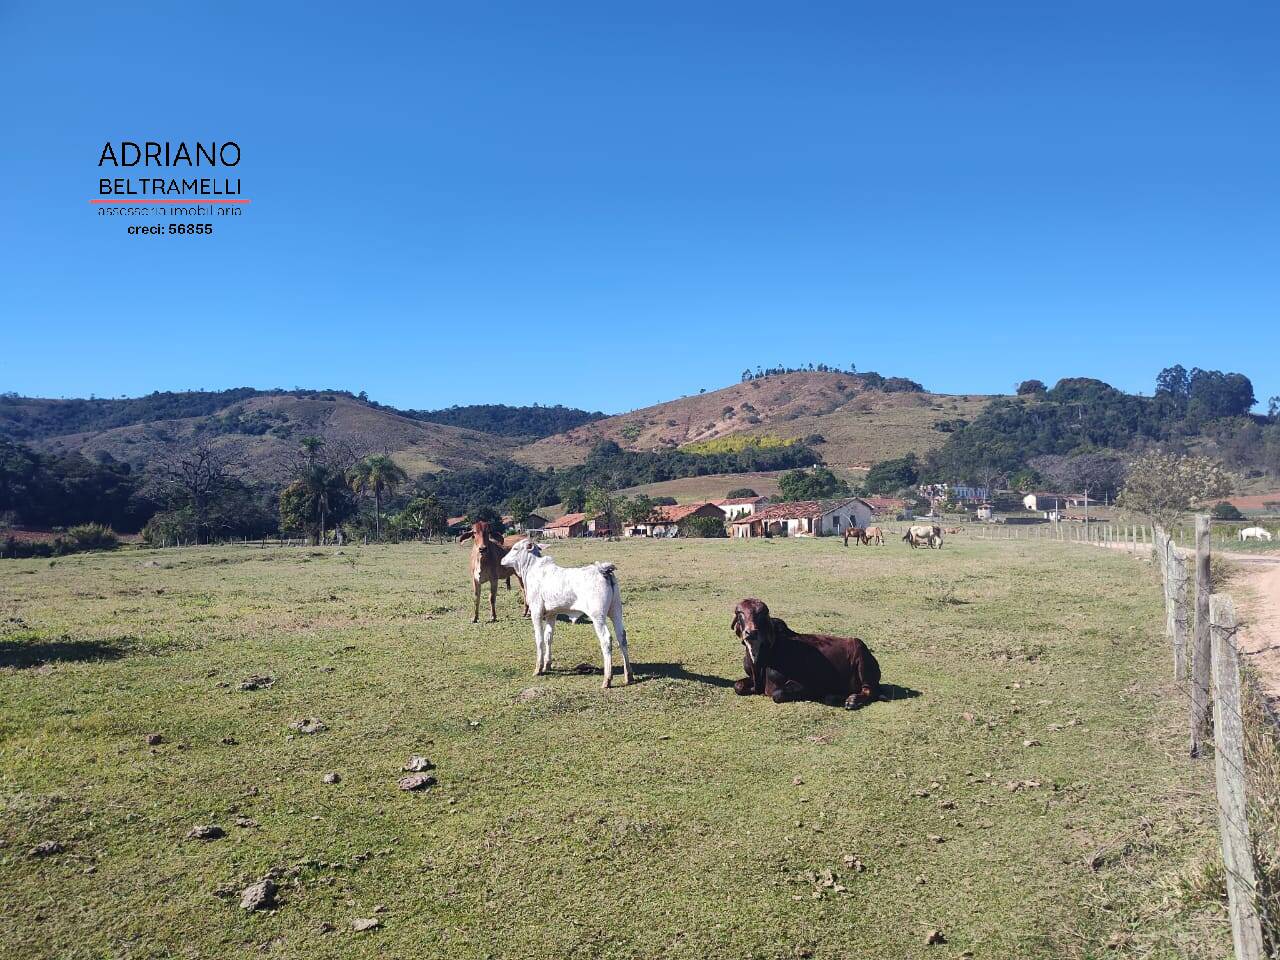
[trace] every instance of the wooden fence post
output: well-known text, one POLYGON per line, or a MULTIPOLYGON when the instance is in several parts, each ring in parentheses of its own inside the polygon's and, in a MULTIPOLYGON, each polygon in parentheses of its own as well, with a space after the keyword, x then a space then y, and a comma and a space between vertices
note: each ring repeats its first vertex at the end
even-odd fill
POLYGON ((1236 960, 1261 960, 1265 958, 1260 923, 1255 904, 1256 884, 1246 805, 1239 663, 1234 641, 1236 622, 1234 607, 1229 595, 1210 596, 1210 617, 1212 642, 1215 767, 1221 839, 1236 960))
POLYGON ((1170 557, 1170 587, 1172 639, 1174 667, 1174 681, 1181 682, 1189 676, 1187 658, 1187 641, 1189 630, 1189 600, 1188 595, 1189 581, 1186 558, 1174 550, 1170 557))
POLYGON ((1190 752, 1192 757, 1199 756, 1211 733, 1210 692, 1211 663, 1210 620, 1210 601, 1211 525, 1209 515, 1197 515, 1196 520, 1195 604, 1195 627, 1191 662, 1192 674, 1191 697, 1191 731, 1190 752))

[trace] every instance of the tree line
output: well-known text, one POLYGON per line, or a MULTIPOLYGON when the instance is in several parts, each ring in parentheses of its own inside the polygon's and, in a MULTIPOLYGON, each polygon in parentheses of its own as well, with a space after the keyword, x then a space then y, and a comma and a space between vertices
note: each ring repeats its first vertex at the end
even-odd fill
POLYGON ((850 364, 847 368, 821 363, 811 363, 795 367, 780 365, 766 368, 758 365, 753 371, 750 367, 744 369, 741 375, 741 382, 766 379, 770 377, 802 372, 819 372, 844 374, 859 381, 865 389, 887 392, 924 392, 924 387, 918 382, 902 377, 885 377, 874 371, 858 372, 855 364, 850 364))

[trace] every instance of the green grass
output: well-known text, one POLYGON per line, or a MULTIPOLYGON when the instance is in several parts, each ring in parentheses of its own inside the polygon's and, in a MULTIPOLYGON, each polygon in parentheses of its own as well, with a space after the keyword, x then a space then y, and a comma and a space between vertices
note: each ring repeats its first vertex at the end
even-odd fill
POLYGON ((13 958, 308 957, 950 957, 1224 957, 1228 949, 1208 764, 1185 759, 1185 701, 1171 688, 1157 592, 1145 568, 1126 557, 1053 544, 952 542, 942 552, 809 541, 557 543, 560 561, 617 560, 639 683, 605 692, 573 666, 600 660, 589 626, 560 624, 552 676, 532 678, 533 642, 513 592, 501 594, 498 625, 472 625, 462 546, 273 550, 222 548, 0 563, 0 955, 13 958), (734 696, 742 649, 727 629, 733 601, 758 594, 794 627, 860 635, 878 653, 888 682, 918 693, 856 712, 734 696), (283 872, 280 910, 250 915, 237 908, 238 890, 276 866, 283 872), (396 790, 402 763, 413 752, 433 759, 440 785, 421 795, 396 790), (229 836, 209 843, 182 839, 195 823, 219 823, 229 836), (291 738, 289 722, 319 716, 328 731, 291 738), (29 848, 50 838, 66 845, 60 856, 32 859, 29 848), (262 672, 278 678, 270 689, 240 691, 240 680, 262 672), (355 934, 350 920, 374 915, 383 928, 355 934), (935 927, 948 943, 924 946, 935 927))

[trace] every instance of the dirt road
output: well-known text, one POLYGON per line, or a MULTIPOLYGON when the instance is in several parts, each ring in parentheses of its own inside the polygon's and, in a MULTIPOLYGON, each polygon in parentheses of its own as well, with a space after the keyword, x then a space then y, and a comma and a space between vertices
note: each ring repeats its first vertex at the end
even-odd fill
POLYGON ((1280 706, 1280 558, 1243 554, 1222 554, 1236 565, 1239 572, 1232 578, 1231 589, 1241 609, 1243 624, 1239 636, 1240 649, 1246 654, 1272 706, 1280 706))

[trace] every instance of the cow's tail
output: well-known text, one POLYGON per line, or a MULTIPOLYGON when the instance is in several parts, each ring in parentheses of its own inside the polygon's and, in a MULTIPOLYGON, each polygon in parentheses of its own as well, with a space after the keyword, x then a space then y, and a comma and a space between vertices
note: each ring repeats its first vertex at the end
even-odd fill
POLYGON ((611 562, 597 562, 595 565, 597 570, 603 575, 611 590, 617 591, 617 583, 615 575, 616 565, 611 562))

